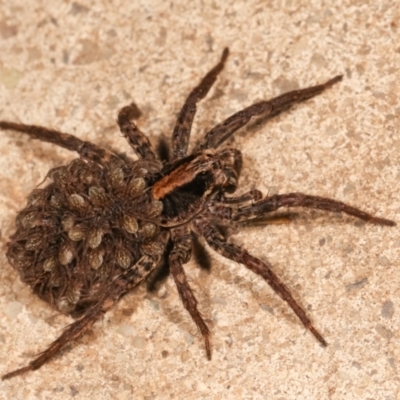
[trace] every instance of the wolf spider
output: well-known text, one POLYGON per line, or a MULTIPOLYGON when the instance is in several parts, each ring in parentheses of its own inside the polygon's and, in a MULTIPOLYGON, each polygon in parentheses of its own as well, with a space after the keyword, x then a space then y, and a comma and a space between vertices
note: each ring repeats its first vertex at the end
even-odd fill
POLYGON ((38 296, 59 311, 76 318, 51 345, 26 366, 4 375, 4 380, 39 368, 61 350, 66 344, 79 338, 126 293, 145 279, 162 260, 166 259, 183 304, 200 331, 205 343, 207 358, 211 358, 210 331, 197 307, 197 301, 187 279, 183 266, 190 259, 193 233, 204 238, 209 246, 223 256, 241 264, 262 277, 289 306, 304 325, 324 347, 328 345, 287 287, 272 270, 271 265, 249 254, 245 249, 230 242, 219 232, 218 225, 250 221, 261 217, 282 207, 300 207, 345 213, 368 222, 390 226, 396 225, 392 221, 374 216, 342 202, 327 198, 299 193, 278 194, 265 197, 257 190, 251 190, 239 196, 228 196, 236 191, 242 164, 241 151, 231 148, 219 149, 220 145, 253 117, 274 115, 296 103, 314 97, 341 80, 343 76, 337 76, 322 84, 300 90, 292 91, 269 100, 256 103, 232 115, 209 131, 192 154, 186 154, 197 102, 205 97, 223 68, 229 52, 226 47, 219 62, 189 94, 179 114, 172 136, 172 154, 167 161, 159 161, 149 141, 132 120, 136 111, 133 104, 121 109, 118 116, 119 128, 140 160, 135 161, 69 134, 38 126, 0 121, 0 127, 28 134, 31 138, 52 143, 78 153, 79 157, 67 165, 52 170, 46 175, 50 182, 43 188, 34 190, 29 196, 26 208, 19 212, 16 221, 17 229, 8 245, 7 257, 10 263, 38 296))

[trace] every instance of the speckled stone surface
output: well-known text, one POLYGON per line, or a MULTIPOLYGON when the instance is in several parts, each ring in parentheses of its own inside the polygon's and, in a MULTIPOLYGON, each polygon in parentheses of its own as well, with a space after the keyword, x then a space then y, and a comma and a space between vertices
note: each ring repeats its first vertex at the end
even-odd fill
MULTIPOLYGON (((69 1, 0 0, 0 119, 50 126, 131 154, 115 123, 118 109, 134 100, 144 112, 138 123, 153 142, 172 131, 176 115, 189 91, 218 60, 225 45, 232 49, 227 65, 208 97, 200 104, 192 135, 196 142, 212 125, 245 106, 292 89, 316 84, 342 72, 344 80, 323 95, 298 106, 267 123, 253 125, 238 132, 229 144, 242 150, 245 158, 241 190, 257 187, 265 193, 298 191, 333 197, 400 222, 400 9, 396 2, 377 3, 353 0, 332 2, 274 1, 236 1, 230 6, 218 1, 69 1)), ((202 340, 182 306, 171 277, 154 293, 142 286, 127 296, 86 335, 40 370, 0 384, 0 399, 319 399, 399 399, 400 325, 400 229, 367 225, 344 216, 298 211, 291 223, 248 228, 232 238, 260 258, 269 260, 330 344, 322 349, 286 306, 262 280, 244 268, 209 251, 213 267, 209 273, 190 262, 186 269, 203 313, 213 332, 213 360, 207 362, 202 340)), ((4 130, 0 134, 0 217, 1 240, 0 263, 0 374, 24 365, 58 336, 71 319, 53 311, 23 286, 5 258, 7 238, 12 234, 15 213, 25 205, 25 198, 50 169, 71 160, 74 154, 4 130)))

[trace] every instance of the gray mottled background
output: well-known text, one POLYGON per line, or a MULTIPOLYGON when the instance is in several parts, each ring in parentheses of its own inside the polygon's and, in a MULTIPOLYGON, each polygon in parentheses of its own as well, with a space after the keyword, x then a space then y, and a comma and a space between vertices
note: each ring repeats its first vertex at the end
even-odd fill
MULTIPOLYGON (((268 122, 239 131, 230 143, 245 155, 241 190, 257 187, 265 193, 297 191, 330 196, 400 222, 400 136, 399 129, 400 97, 400 8, 397 1, 382 4, 353 0, 332 2, 274 1, 191 1, 69 1, 0 0, 0 118, 52 127, 131 153, 114 122, 119 108, 134 100, 144 113, 138 122, 153 142, 172 131, 177 113, 189 91, 217 61, 225 45, 232 51, 225 69, 208 97, 200 104, 193 134, 194 142, 219 120, 252 103, 297 88, 319 83, 341 72, 345 79, 329 91, 268 122)), ((186 268, 204 315, 213 331, 213 361, 206 360, 203 342, 180 302, 171 278, 152 294, 143 286, 127 296, 84 337, 39 371, 0 384, 0 398, 9 399, 271 399, 375 399, 394 400, 399 398, 400 320, 400 229, 367 225, 343 216, 299 211, 291 223, 249 228, 235 235, 234 240, 262 259, 268 259, 305 308, 330 345, 323 349, 263 281, 242 267, 210 252, 213 265, 209 273, 190 262, 186 268)), ((0 221, 1 237, 0 272, 0 374, 24 365, 58 336, 71 319, 54 312, 23 286, 5 258, 7 238, 12 234, 15 215, 25 205, 25 198, 51 168, 71 160, 74 154, 11 132, 0 132, 0 221)))

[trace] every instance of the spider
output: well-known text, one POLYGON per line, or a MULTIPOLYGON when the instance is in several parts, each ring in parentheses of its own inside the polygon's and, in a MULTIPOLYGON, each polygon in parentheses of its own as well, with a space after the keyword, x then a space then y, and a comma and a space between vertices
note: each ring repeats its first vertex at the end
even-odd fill
POLYGON ((118 123, 120 130, 138 157, 134 160, 68 134, 39 126, 0 121, 0 128, 22 132, 35 139, 51 143, 78 153, 79 157, 67 165, 50 170, 46 176, 48 183, 42 188, 36 188, 28 197, 27 206, 17 214, 15 232, 8 243, 7 258, 22 280, 32 288, 33 292, 55 309, 76 319, 55 341, 26 366, 4 375, 1 379, 7 379, 39 368, 57 354, 63 346, 79 338, 126 293, 143 281, 165 259, 183 304, 198 328, 204 340, 207 357, 211 359, 210 331, 197 307, 197 301, 182 266, 190 260, 193 235, 202 236, 210 247, 223 256, 243 265, 264 279, 277 294, 287 303, 303 324, 324 347, 327 343, 285 285, 273 271, 270 264, 257 258, 244 249, 232 243, 221 233, 219 226, 255 220, 283 207, 300 207, 345 213, 365 221, 381 225, 395 226, 393 221, 377 217, 342 202, 327 198, 299 193, 277 194, 265 197, 256 189, 237 196, 231 195, 237 188, 242 165, 242 154, 235 148, 219 148, 230 136, 254 117, 274 115, 296 103, 314 97, 341 80, 343 76, 337 76, 322 84, 284 94, 267 101, 258 102, 232 115, 209 131, 191 154, 186 154, 197 103, 206 96, 223 68, 229 53, 226 47, 219 61, 190 93, 180 111, 172 136, 171 155, 168 160, 159 161, 148 139, 132 121, 138 110, 131 104, 119 110, 118 123))

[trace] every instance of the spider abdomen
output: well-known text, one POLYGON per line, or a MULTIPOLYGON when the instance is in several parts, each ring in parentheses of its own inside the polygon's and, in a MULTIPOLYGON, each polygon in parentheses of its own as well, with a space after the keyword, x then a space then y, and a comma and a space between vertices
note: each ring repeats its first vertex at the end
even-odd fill
POLYGON ((145 254, 153 256, 163 252, 158 239, 160 232, 158 221, 163 206, 162 202, 153 200, 147 186, 145 176, 149 173, 144 162, 137 161, 129 165, 123 162, 114 160, 101 165, 93 161, 80 158, 74 160, 68 165, 51 170, 48 175, 50 182, 44 188, 36 189, 29 195, 27 207, 19 212, 16 223, 17 229, 8 245, 7 257, 12 266, 18 271, 23 281, 28 284, 39 297, 61 312, 75 316, 79 315, 96 302, 107 285, 130 268, 145 254))

